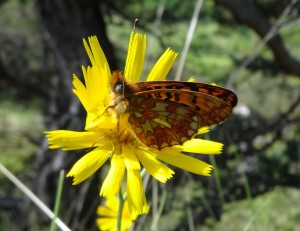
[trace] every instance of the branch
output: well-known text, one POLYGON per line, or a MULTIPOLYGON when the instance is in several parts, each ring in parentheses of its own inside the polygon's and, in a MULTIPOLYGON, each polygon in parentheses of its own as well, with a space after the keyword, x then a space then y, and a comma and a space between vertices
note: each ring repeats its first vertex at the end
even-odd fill
MULTIPOLYGON (((224 7, 229 10, 237 21, 253 29, 260 37, 264 39, 268 34, 268 33, 274 29, 269 21, 259 10, 254 4, 247 0, 215 0, 215 3, 224 7)), ((294 74, 300 76, 300 62, 290 55, 289 51, 285 47, 284 43, 282 39, 277 32, 279 28, 275 28, 274 36, 269 38, 266 42, 269 47, 272 51, 275 59, 282 69, 284 69, 287 73, 294 74)), ((288 9, 292 8, 292 4, 288 5, 288 9)))
POLYGON ((299 118, 289 119, 289 115, 291 115, 297 108, 300 104, 300 94, 297 99, 292 103, 286 111, 286 112, 280 114, 272 123, 268 124, 265 123, 265 121, 261 121, 261 126, 258 126, 258 129, 253 130, 252 132, 250 131, 242 131, 242 134, 239 135, 239 140, 247 141, 249 140, 250 141, 254 139, 257 135, 263 134, 271 131, 276 132, 280 131, 282 130, 284 126, 294 123, 299 120, 299 118))

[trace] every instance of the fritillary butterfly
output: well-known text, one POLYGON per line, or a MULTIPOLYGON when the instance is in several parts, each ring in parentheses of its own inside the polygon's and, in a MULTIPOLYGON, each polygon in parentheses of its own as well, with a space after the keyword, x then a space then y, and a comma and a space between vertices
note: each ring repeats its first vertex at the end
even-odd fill
POLYGON ((162 81, 140 82, 130 84, 125 81, 120 71, 115 71, 112 75, 113 80, 112 84, 112 88, 114 103, 112 106, 119 114, 130 112, 129 121, 136 135, 145 145, 159 149, 182 144, 193 137, 201 127, 217 124, 225 120, 231 115, 233 107, 237 104, 237 96, 231 91, 227 89, 207 84, 195 82, 169 81, 162 81))

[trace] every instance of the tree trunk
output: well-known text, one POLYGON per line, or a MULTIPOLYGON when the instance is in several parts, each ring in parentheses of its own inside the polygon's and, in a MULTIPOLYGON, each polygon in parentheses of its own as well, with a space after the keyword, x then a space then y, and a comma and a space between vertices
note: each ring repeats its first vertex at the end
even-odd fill
MULTIPOLYGON (((114 56, 113 48, 107 37, 106 30, 106 26, 102 16, 99 1, 62 0, 38 0, 37 5, 41 18, 49 34, 49 40, 57 58, 55 61, 59 64, 59 73, 55 76, 49 76, 51 79, 51 86, 49 86, 49 97, 48 102, 45 102, 45 116, 48 130, 65 129, 82 131, 84 127, 85 115, 83 109, 78 100, 72 92, 72 74, 75 73, 81 77, 81 65, 86 65, 88 60, 82 43, 82 39, 90 35, 97 35, 105 54, 109 54, 108 60, 112 68, 116 67, 116 62, 114 56)), ((78 226, 83 217, 88 220, 85 224, 81 224, 83 230, 91 230, 95 225, 95 211, 97 203, 94 202, 99 200, 99 183, 96 176, 94 178, 75 187, 71 186, 71 179, 65 180, 61 208, 61 218, 73 229, 78 230, 78 226), (94 209, 88 219, 85 208, 94 209)), ((42 144, 39 155, 35 185, 35 190, 38 196, 51 208, 53 208, 59 172, 62 169, 70 170, 71 166, 79 156, 74 154, 64 152, 60 150, 48 150, 48 146, 46 138, 42 144)))

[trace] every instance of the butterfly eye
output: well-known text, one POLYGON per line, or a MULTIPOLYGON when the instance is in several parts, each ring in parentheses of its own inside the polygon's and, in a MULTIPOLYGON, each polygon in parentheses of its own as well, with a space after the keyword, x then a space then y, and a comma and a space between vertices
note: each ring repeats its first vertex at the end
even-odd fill
POLYGON ((115 89, 116 93, 121 94, 124 92, 124 87, 125 87, 123 83, 118 83, 115 87, 115 89))

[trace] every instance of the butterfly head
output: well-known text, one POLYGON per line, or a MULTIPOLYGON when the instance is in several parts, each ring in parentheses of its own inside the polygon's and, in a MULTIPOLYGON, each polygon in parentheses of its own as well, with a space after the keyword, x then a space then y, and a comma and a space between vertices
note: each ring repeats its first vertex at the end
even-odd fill
POLYGON ((115 89, 114 89, 117 94, 120 95, 122 99, 124 99, 125 91, 125 82, 123 81, 121 82, 116 84, 115 89))
POLYGON ((117 70, 112 73, 112 83, 111 87, 112 97, 111 97, 113 101, 112 103, 117 113, 122 114, 127 112, 128 110, 129 103, 127 99, 127 97, 130 93, 131 92, 130 88, 125 80, 123 75, 122 72, 117 70))
POLYGON ((113 92, 117 95, 124 99, 125 97, 125 92, 127 88, 126 85, 127 85, 123 75, 121 71, 117 70, 112 73, 112 83, 111 88, 112 92, 113 92))

